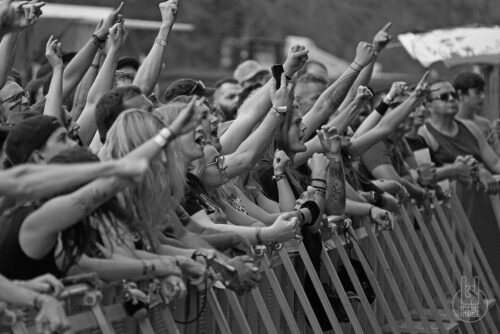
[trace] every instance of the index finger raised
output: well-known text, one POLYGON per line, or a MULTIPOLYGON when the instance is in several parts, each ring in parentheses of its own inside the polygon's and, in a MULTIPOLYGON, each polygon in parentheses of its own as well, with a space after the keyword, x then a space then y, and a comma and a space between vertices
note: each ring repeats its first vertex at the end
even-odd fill
POLYGON ((386 32, 391 28, 392 24, 392 22, 388 22, 381 30, 386 32))
POLYGON ((427 80, 430 73, 430 71, 426 71, 420 80, 417 86, 419 86, 425 83, 427 80))

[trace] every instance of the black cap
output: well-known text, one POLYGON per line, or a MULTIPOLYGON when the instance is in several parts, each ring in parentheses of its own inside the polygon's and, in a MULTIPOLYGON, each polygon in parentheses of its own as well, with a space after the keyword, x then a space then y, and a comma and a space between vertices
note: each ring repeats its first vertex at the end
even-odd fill
POLYGON ((183 95, 191 96, 193 95, 209 97, 213 95, 215 91, 215 88, 206 87, 203 82, 199 80, 189 79, 178 79, 171 84, 165 91, 164 96, 164 102, 166 103, 174 99, 175 97, 183 95))
POLYGON ((137 59, 130 57, 124 57, 120 59, 119 59, 117 63, 117 70, 119 70, 126 67, 131 67, 135 69, 136 71, 139 69, 140 65, 139 61, 137 59))
POLYGON ((55 130, 62 126, 56 118, 48 116, 40 115, 28 118, 11 128, 5 142, 5 153, 12 165, 18 165, 26 162, 33 151, 42 147, 55 130))

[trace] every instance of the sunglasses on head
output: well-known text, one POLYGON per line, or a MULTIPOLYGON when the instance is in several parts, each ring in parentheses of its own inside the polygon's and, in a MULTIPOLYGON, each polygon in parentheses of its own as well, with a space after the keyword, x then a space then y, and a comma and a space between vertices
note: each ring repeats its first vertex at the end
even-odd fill
POLYGON ((199 80, 197 81, 196 82, 196 83, 190 91, 188 95, 194 95, 197 89, 205 90, 203 89, 205 89, 205 85, 199 80))
POLYGON ((223 170, 224 168, 224 163, 225 159, 223 155, 216 157, 214 162, 210 163, 204 166, 207 167, 212 165, 216 165, 216 166, 219 170, 223 170))
POLYGON ((432 100, 440 100, 444 102, 446 102, 450 100, 450 96, 451 98, 452 96, 453 100, 457 100, 458 98, 458 94, 455 92, 446 92, 448 93, 443 93, 436 97, 432 98, 432 100))

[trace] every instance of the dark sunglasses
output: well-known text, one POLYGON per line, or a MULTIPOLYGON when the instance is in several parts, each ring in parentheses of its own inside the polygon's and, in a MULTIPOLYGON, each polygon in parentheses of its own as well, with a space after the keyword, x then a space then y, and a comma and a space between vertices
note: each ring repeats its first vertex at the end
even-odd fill
POLYGON ((223 155, 216 157, 214 162, 210 163, 204 166, 207 167, 212 165, 216 165, 216 166, 219 170, 223 170, 224 169, 224 165, 225 159, 223 155))
POLYGON ((28 92, 24 91, 19 92, 15 93, 1 101, 0 102, 0 103, 11 102, 19 101, 23 98, 21 97, 27 97, 25 98, 29 99, 29 95, 28 92))
POLYGON ((446 102, 450 100, 450 96, 451 98, 452 96, 453 100, 457 100, 458 98, 458 94, 455 92, 446 92, 448 93, 443 93, 436 97, 432 98, 432 100, 438 100, 438 99, 444 102, 446 102))
POLYGON ((197 81, 196 82, 196 83, 190 91, 188 95, 194 95, 197 89, 201 89, 203 91, 205 89, 205 85, 199 80, 197 81))

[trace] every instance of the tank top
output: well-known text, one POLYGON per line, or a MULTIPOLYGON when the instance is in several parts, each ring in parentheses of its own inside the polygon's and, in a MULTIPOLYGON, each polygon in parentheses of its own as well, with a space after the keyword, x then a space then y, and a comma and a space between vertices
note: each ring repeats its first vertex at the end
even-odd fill
POLYGON ((24 280, 29 280, 47 273, 51 274, 57 277, 62 277, 63 275, 56 265, 55 251, 55 247, 41 259, 33 259, 27 256, 23 251, 19 242, 19 234, 22 224, 26 217, 38 208, 34 204, 30 203, 23 206, 7 210, 0 218, 0 273, 9 279, 24 280))
POLYGON ((468 128, 461 122, 457 121, 458 131, 455 136, 449 136, 442 133, 437 130, 427 121, 425 125, 428 130, 439 144, 438 148, 434 153, 434 155, 439 162, 445 164, 454 162, 457 156, 464 155, 471 155, 478 161, 482 162, 481 153, 478 141, 468 128))

